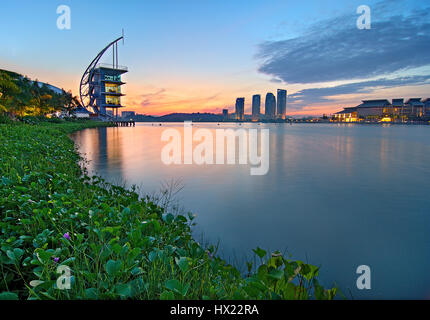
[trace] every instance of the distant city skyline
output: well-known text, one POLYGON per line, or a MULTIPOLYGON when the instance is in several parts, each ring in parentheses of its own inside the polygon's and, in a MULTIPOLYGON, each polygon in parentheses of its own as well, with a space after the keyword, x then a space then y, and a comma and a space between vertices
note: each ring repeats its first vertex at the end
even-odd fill
MULTIPOLYGON (((346 107, 354 107, 357 101, 385 97, 428 97, 430 93, 430 25, 430 10, 428 2, 415 0, 369 0, 366 4, 371 8, 371 30, 360 30, 356 27, 357 7, 363 4, 361 0, 323 2, 316 0, 304 0, 299 3, 286 0, 256 1, 190 1, 178 3, 174 0, 131 2, 118 6, 116 1, 93 1, 65 0, 60 3, 71 7, 71 30, 59 30, 56 24, 58 3, 48 1, 40 2, 22 0, 2 3, 3 16, 0 23, 3 30, 14 30, 3 34, 3 48, 0 52, 1 69, 14 71, 68 90, 77 95, 82 74, 94 56, 108 43, 125 32, 125 45, 119 45, 119 63, 129 67, 122 102, 126 109, 137 113, 155 115, 189 112, 208 112, 221 114, 223 109, 235 110, 235 97, 245 97, 244 114, 252 114, 252 96, 260 92, 262 100, 266 92, 272 92, 279 103, 277 88, 288 88, 287 116, 333 114, 346 107)), ((112 56, 106 55, 106 62, 112 61, 112 56)))

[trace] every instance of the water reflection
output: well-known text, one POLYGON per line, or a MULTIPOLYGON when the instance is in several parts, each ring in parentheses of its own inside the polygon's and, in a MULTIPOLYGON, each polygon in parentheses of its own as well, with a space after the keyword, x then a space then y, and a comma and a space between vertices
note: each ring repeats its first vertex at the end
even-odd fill
POLYGON ((430 187, 430 149, 428 141, 430 126, 400 126, 314 125, 244 124, 240 126, 233 124, 194 124, 193 129, 208 128, 213 132, 218 128, 270 128, 270 170, 266 176, 251 176, 248 165, 164 165, 161 160, 161 133, 166 128, 175 128, 182 132, 184 125, 172 123, 162 125, 140 124, 136 127, 91 129, 76 133, 73 137, 90 161, 89 169, 114 182, 121 180, 131 184, 143 185, 145 193, 157 191, 162 181, 182 180, 185 187, 178 200, 188 210, 197 214, 196 237, 202 232, 207 240, 213 243, 219 240, 222 253, 229 257, 236 257, 240 260, 258 246, 274 250, 288 250, 297 258, 322 266, 321 275, 323 282, 329 286, 334 279, 347 294, 350 289, 355 298, 428 298, 430 283, 430 236, 427 229, 430 224, 428 191, 430 187), (355 286, 357 265, 368 264, 372 270, 372 291, 358 291, 355 286))

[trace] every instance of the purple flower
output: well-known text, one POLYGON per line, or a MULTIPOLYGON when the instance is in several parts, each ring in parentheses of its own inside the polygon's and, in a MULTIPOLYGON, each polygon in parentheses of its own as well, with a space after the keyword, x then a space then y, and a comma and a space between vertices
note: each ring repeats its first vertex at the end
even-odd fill
POLYGON ((213 259, 213 255, 208 249, 207 254, 209 258, 209 259, 213 259))
POLYGON ((57 263, 59 262, 60 258, 56 257, 54 257, 54 262, 57 263))
POLYGON ((65 239, 70 240, 70 237, 69 232, 66 232, 63 236, 65 239))

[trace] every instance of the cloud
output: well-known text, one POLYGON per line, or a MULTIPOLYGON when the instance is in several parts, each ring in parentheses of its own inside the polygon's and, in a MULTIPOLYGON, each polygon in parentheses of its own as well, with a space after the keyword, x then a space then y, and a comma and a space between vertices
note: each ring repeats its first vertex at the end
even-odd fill
POLYGON ((257 57, 262 60, 259 71, 276 79, 281 79, 287 83, 317 83, 333 81, 357 79, 366 79, 384 76, 404 70, 430 65, 430 8, 417 8, 404 13, 388 14, 390 2, 384 1, 372 8, 372 24, 370 30, 360 30, 355 26, 358 15, 354 14, 333 18, 314 25, 302 36, 291 39, 265 42, 260 45, 257 57))
POLYGON ((384 78, 370 81, 356 82, 330 87, 316 88, 304 89, 288 96, 288 104, 291 109, 299 110, 310 104, 324 103, 328 103, 333 101, 332 97, 338 95, 358 93, 371 93, 376 89, 386 89, 400 86, 430 84, 430 75, 423 75, 421 76, 414 76, 402 77, 391 79, 384 78))
POLYGON ((140 95, 140 99, 142 99, 144 100, 141 100, 140 105, 143 107, 149 106, 153 104, 154 100, 158 101, 158 100, 162 99, 166 90, 163 88, 155 92, 151 93, 144 94, 140 95))

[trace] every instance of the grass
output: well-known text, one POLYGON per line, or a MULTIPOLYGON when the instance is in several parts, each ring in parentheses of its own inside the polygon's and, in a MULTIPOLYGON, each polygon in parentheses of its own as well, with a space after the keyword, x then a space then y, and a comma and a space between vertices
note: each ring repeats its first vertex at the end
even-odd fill
POLYGON ((107 124, 89 121, 64 121, 54 122, 26 121, 32 124, 0 123, 0 299, 237 299, 333 299, 337 288, 325 289, 317 282, 318 268, 300 261, 293 261, 276 252, 272 254, 258 248, 254 250, 260 262, 256 265, 248 262, 248 273, 245 277, 236 268, 217 256, 213 246, 203 247, 191 237, 193 214, 175 215, 146 198, 142 200, 133 189, 129 190, 108 183, 99 177, 89 177, 79 166, 80 158, 68 133, 78 130, 107 124), (70 289, 63 290, 65 285, 70 283, 70 289))

